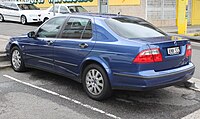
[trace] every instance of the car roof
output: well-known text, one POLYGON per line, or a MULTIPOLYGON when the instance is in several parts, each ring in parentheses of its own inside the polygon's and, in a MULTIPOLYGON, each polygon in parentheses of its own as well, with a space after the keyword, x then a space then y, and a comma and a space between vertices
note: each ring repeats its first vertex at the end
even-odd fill
POLYGON ((57 4, 55 5, 66 6, 80 6, 82 5, 76 4, 57 4))
POLYGON ((122 15, 116 14, 109 14, 95 13, 72 13, 69 15, 74 16, 85 16, 93 18, 99 18, 103 19, 101 18, 105 19, 110 18, 123 17, 130 17, 138 19, 142 19, 141 18, 133 16, 122 15))
POLYGON ((8 3, 21 4, 33 4, 29 2, 9 2, 5 1, 7 2, 0 2, 1 4, 8 3))

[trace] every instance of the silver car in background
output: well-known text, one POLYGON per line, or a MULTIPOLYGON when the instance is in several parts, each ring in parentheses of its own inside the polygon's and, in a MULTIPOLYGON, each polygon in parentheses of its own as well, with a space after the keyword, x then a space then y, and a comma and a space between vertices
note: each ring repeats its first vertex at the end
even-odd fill
MULTIPOLYGON (((76 4, 56 4, 55 7, 55 16, 65 14, 78 12, 79 13, 88 12, 85 8, 80 5, 76 4)), ((53 6, 52 6, 47 9, 42 11, 41 18, 42 21, 44 22, 49 19, 53 17, 54 15, 53 10, 53 6)))

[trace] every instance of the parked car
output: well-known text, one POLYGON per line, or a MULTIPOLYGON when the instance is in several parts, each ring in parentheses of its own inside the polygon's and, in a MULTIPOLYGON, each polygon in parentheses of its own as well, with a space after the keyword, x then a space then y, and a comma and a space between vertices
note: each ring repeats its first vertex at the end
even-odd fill
POLYGON ((143 19, 129 16, 94 14, 86 13, 88 14, 69 14, 65 16, 60 16, 54 17, 43 24, 36 30, 30 32, 26 35, 11 38, 10 41, 6 47, 7 54, 10 56, 12 67, 17 72, 23 71, 28 67, 40 69, 62 75, 82 83, 87 95, 93 99, 97 100, 101 100, 109 97, 113 89, 136 90, 141 91, 154 89, 174 85, 177 83, 184 82, 191 78, 194 72, 195 67, 191 61, 191 57, 192 51, 190 41, 186 39, 178 40, 179 38, 169 36, 143 19))
MULTIPOLYGON (((87 10, 80 5, 76 4, 55 4, 55 9, 54 7, 55 11, 55 16, 65 14, 78 12, 79 13, 88 12, 87 10)), ((42 12, 42 21, 44 22, 50 18, 52 18, 54 15, 53 10, 53 6, 50 7, 42 12)))
POLYGON ((41 17, 41 14, 39 8, 38 8, 34 5, 30 3, 20 2, 3 2, 1 3, 0 4, 0 22, 7 20, 10 21, 22 22, 20 23, 25 24, 35 22, 41 22, 40 15, 41 17))

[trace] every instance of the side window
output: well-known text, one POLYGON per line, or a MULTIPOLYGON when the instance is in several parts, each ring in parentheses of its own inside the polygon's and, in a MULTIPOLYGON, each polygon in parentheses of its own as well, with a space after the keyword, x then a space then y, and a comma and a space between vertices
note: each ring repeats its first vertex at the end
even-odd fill
POLYGON ((90 21, 88 21, 87 26, 86 26, 82 36, 82 39, 88 39, 92 38, 92 22, 90 21))
POLYGON ((69 9, 71 13, 77 12, 74 6, 69 6, 68 9, 69 9))
POLYGON ((0 4, 0 8, 4 8, 4 5, 2 4, 0 4))
POLYGON ((5 9, 10 10, 11 8, 11 4, 9 3, 5 3, 4 5, 5 9))
POLYGON ((57 17, 52 19, 51 19, 45 23, 42 27, 39 28, 37 35, 37 37, 46 38, 55 38, 57 35, 59 31, 59 30, 64 22, 65 21, 65 17, 57 17))
MULTIPOLYGON (((58 13, 58 10, 59 6, 57 4, 55 7, 55 13, 58 13)), ((49 12, 53 12, 53 6, 49 11, 49 12)))
POLYGON ((62 32, 62 36, 60 37, 64 38, 77 39, 90 39, 92 36, 92 32, 91 21, 89 19, 79 18, 70 18, 68 22, 66 24, 63 31, 62 32))
POLYGON ((60 8, 60 13, 64 14, 69 13, 69 12, 66 7, 62 6, 60 8))
POLYGON ((18 6, 16 4, 12 3, 11 5, 11 9, 14 10, 18 10, 18 6))

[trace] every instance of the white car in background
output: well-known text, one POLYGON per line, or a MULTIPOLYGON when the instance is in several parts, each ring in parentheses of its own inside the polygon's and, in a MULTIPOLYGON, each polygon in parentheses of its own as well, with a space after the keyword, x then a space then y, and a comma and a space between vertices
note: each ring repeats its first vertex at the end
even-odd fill
MULTIPOLYGON (((87 10, 80 5, 76 4, 55 4, 55 9, 54 7, 55 11, 55 16, 65 14, 79 12, 83 13, 84 12, 88 12, 87 10)), ((50 7, 42 12, 41 16, 41 20, 44 22, 50 18, 52 18, 54 15, 53 10, 53 6, 50 7)))
POLYGON ((25 24, 35 22, 41 22, 41 12, 39 8, 38 8, 34 5, 30 3, 22 2, 3 2, 1 3, 0 4, 0 22, 8 20, 8 21, 12 21, 21 22, 23 24, 25 24))

